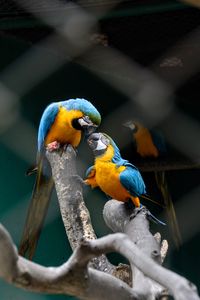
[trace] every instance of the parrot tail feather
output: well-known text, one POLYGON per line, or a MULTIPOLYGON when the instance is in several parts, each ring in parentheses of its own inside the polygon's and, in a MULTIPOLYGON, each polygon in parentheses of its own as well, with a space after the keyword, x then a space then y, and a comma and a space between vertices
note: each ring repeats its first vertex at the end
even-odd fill
POLYGON ((155 204, 163 208, 166 207, 164 205, 160 203, 155 200, 154 200, 148 196, 146 195, 141 195, 140 197, 145 199, 146 200, 150 201, 155 204))
POLYGON ((43 162, 41 161, 38 166, 37 175, 36 180, 29 207, 21 240, 19 247, 19 254, 28 257, 30 260, 33 257, 37 244, 40 234, 48 208, 51 195, 54 185, 53 180, 51 176, 45 176, 42 171, 42 166, 43 162))
POLYGON ((181 233, 180 232, 178 223, 173 203, 169 189, 164 171, 159 171, 161 172, 155 172, 155 176, 156 178, 157 184, 162 194, 164 203, 166 208, 166 212, 168 217, 169 222, 169 226, 173 237, 174 243, 177 249, 179 249, 182 243, 181 233))

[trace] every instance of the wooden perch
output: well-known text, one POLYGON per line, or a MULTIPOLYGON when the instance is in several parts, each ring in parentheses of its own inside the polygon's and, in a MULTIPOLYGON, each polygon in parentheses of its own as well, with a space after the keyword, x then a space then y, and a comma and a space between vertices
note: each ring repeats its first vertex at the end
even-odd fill
MULTIPOLYGON (((144 206, 141 210, 136 208, 134 211, 125 204, 114 200, 110 200, 112 201, 108 201, 104 208, 104 212, 103 213, 106 224, 115 232, 121 232, 126 233, 138 248, 138 250, 145 254, 148 257, 152 259, 158 264, 162 263, 160 248, 160 244, 149 231, 149 222, 147 219, 147 210, 144 206)), ((144 294, 147 299, 153 299, 159 296, 165 292, 165 288, 159 285, 145 276, 144 273, 139 270, 134 263, 131 267, 133 274, 133 281, 132 283, 133 287, 137 287, 137 290, 144 294)))
MULTIPOLYGON (((0 226, 0 275, 4 280, 17 286, 31 291, 55 294, 64 294, 73 295, 85 299, 128 299, 139 299, 136 293, 126 284, 120 280, 108 274, 87 267, 88 261, 97 255, 103 253, 101 246, 98 250, 98 245, 93 247, 91 243, 86 241, 80 244, 66 263, 59 267, 44 267, 30 261, 22 257, 17 255, 16 247, 14 246, 9 234, 1 224, 0 226)), ((103 244, 104 246, 105 241, 104 239, 103 244)), ((112 244, 112 239, 110 241, 112 244)))
POLYGON ((139 171, 146 172, 165 171, 173 171, 182 170, 199 169, 200 167, 200 160, 199 158, 193 161, 191 159, 183 158, 170 158, 166 159, 162 159, 158 160, 152 159, 139 159, 134 162, 134 164, 141 170, 139 171))
POLYGON ((181 0, 181 2, 183 2, 187 4, 188 5, 194 6, 195 7, 200 8, 200 1, 198 0, 181 0))
MULTIPOLYGON (((51 166, 60 208, 62 218, 68 239, 73 250, 78 246, 81 239, 91 240, 96 238, 94 230, 92 226, 89 212, 84 202, 82 189, 83 183, 81 178, 77 175, 76 164, 76 153, 72 146, 68 145, 66 152, 62 153, 61 151, 47 152, 46 155, 49 161, 51 166)), ((112 272, 113 267, 108 261, 104 255, 100 257, 93 260, 93 266, 97 269, 102 271, 106 270, 112 272)))
POLYGON ((167 287, 169 289, 176 300, 199 300, 195 287, 184 278, 172 272, 161 267, 141 252, 138 248, 129 238, 126 234, 118 233, 109 235, 98 240, 84 241, 78 246, 68 261, 60 267, 44 267, 30 261, 17 255, 16 249, 8 233, 1 224, 0 229, 0 264, 1 262, 0 276, 8 282, 14 284, 19 287, 34 291, 57 294, 70 294, 85 299, 120 299, 139 299, 151 299, 145 298, 143 293, 138 292, 136 287, 132 289, 122 281, 106 273, 92 269, 87 267, 88 262, 93 258, 101 254, 115 251, 121 253, 129 260, 131 265, 134 265, 152 279, 167 287))
POLYGON ((166 243, 162 243, 161 253, 160 250, 160 236, 153 237, 149 231, 149 223, 146 217, 146 209, 131 211, 123 204, 114 200, 110 201, 105 205, 104 212, 104 218, 113 231, 117 232, 98 239, 97 240, 90 221, 89 213, 83 201, 81 179, 77 177, 75 165, 75 154, 72 147, 68 147, 63 153, 57 152, 48 153, 47 155, 52 167, 52 172, 54 179, 62 216, 66 231, 74 252, 66 263, 58 267, 45 267, 29 261, 19 256, 9 234, 1 224, 0 227, 0 275, 4 280, 21 288, 38 292, 72 295, 81 299, 128 300, 153 300, 157 295, 161 296, 162 291, 167 288, 170 294, 177 300, 200 300, 195 286, 182 277, 160 266, 161 262, 165 256, 167 251, 166 243), (121 274, 119 277, 118 267, 112 266, 106 258, 105 254, 111 252, 118 252, 129 260, 133 275, 132 287, 124 282, 127 277, 127 269, 130 273, 130 267, 121 270, 121 274))

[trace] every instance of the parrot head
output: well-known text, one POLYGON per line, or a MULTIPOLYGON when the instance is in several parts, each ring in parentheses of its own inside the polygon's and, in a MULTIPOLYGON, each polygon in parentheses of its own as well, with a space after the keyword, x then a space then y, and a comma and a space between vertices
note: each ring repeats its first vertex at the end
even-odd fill
POLYGON ((83 115, 83 116, 79 118, 75 118, 72 123, 73 127, 78 130, 80 130, 84 132, 86 136, 88 136, 94 132, 100 124, 101 122, 101 116, 97 109, 96 109, 92 103, 85 99, 79 98, 75 99, 71 99, 65 102, 65 104, 68 110, 72 110, 81 111, 83 115))
POLYGON ((115 160, 120 160, 121 158, 120 152, 119 149, 111 137, 104 133, 98 132, 99 133, 94 133, 89 136, 87 140, 89 146, 93 152, 95 157, 97 157, 102 155, 106 152, 108 148, 112 148, 114 153, 112 158, 115 162, 115 160))
POLYGON ((98 156, 104 154, 104 153, 107 149, 110 144, 110 140, 109 139, 105 134, 101 133, 94 133, 90 135, 87 140, 89 146, 94 153, 95 156, 98 156))
POLYGON ((128 128, 134 133, 136 133, 140 127, 141 125, 140 124, 130 120, 131 121, 129 121, 126 122, 122 125, 128 128))

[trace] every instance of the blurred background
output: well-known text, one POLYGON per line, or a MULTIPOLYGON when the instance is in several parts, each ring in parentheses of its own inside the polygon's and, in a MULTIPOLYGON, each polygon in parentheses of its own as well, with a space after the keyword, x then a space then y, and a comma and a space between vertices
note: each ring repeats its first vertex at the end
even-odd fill
MULTIPOLYGON (((0 209, 0 220, 10 233, 15 243, 19 243, 34 182, 34 176, 25 177, 26 170, 35 163, 37 146, 37 129, 41 115, 45 107, 51 102, 79 97, 89 99, 102 114, 102 124, 100 130, 111 135, 121 149, 124 158, 128 159, 139 167, 144 177, 149 195, 154 199, 162 201, 161 196, 156 186, 154 170, 166 171, 168 185, 174 204, 182 238, 182 246, 176 250, 169 228, 152 224, 153 232, 160 231, 163 237, 169 240, 169 252, 164 265, 188 278, 200 288, 200 256, 200 220, 199 216, 200 206, 200 167, 200 125, 199 121, 200 113, 199 91, 200 69, 200 13, 198 1, 164 1, 144 0, 140 1, 94 0, 67 1, 41 0, 0 0, 0 47, 1 51, 0 62, 0 158, 1 162, 0 209), (129 119, 138 120, 150 129, 159 131, 165 137, 167 154, 158 159, 142 159, 137 155, 131 132, 121 125, 129 119)), ((72 251, 66 238, 55 194, 54 193, 34 260, 46 266, 58 266, 67 260, 72 251)), ((90 190, 87 186, 84 190, 85 200, 90 211, 93 224, 98 237, 110 232, 104 223, 102 216, 103 205, 108 198, 98 190, 90 190)), ((20 290, 0 281, 0 299, 11 300, 34 300, 67 299, 63 296, 35 294, 20 290)), ((82 177, 92 161, 92 154, 83 139, 78 152, 78 171, 82 177)), ((165 210, 149 202, 144 202, 156 216, 168 223, 165 210)), ((110 255, 111 262, 116 263, 124 260, 119 255, 110 255)))

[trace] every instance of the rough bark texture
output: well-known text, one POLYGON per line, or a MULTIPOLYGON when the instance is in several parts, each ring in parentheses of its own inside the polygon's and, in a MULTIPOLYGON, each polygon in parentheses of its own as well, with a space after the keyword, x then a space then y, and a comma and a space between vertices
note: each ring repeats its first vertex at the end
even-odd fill
MULTIPOLYGON (((52 173, 54 180, 59 203, 61 215, 65 228, 68 239, 73 250, 77 247, 82 239, 89 240, 96 239, 96 235, 92 226, 89 212, 85 204, 83 199, 83 195, 82 186, 83 186, 82 179, 77 175, 76 164, 76 153, 72 146, 68 145, 64 153, 55 151, 51 153, 47 151, 46 155, 50 163, 52 169, 52 173)), ((106 257, 103 254, 101 257, 93 259, 93 266, 97 269, 103 271, 107 271, 112 272, 113 267, 108 261, 106 257)))
POLYGON ((81 180, 76 176, 75 161, 75 154, 72 148, 68 147, 62 154, 60 152, 48 153, 60 205, 61 212, 68 237, 74 251, 68 261, 59 267, 44 267, 19 256, 9 234, 1 224, 0 227, 0 277, 16 286, 37 292, 72 295, 81 299, 128 300, 156 299, 156 295, 160 297, 165 287, 176 300, 200 300, 195 286, 184 278, 164 268, 160 264, 163 260, 167 251, 167 242, 163 242, 160 249, 161 238, 159 234, 152 236, 149 230, 149 223, 147 219, 147 213, 146 209, 130 211, 125 205, 114 200, 109 201, 104 207, 104 217, 108 225, 116 233, 97 239, 92 227, 88 211, 83 202, 81 180), (130 267, 119 266, 115 268, 109 263, 105 255, 110 252, 118 252, 129 260, 133 275, 132 287, 124 282, 128 276, 130 280, 130 267))
POLYGON ((109 235, 97 240, 85 241, 80 244, 66 263, 59 267, 44 267, 29 261, 17 255, 16 249, 7 231, 0 225, 0 259, 1 267, 0 276, 8 282, 14 284, 19 287, 34 291, 58 294, 68 294, 76 296, 82 299, 120 299, 134 299, 132 300, 149 299, 142 291, 138 291, 137 286, 131 288, 122 281, 106 273, 92 269, 87 267, 89 260, 101 254, 115 251, 125 256, 130 262, 130 264, 135 266, 147 276, 163 285, 167 287, 176 300, 199 300, 196 288, 184 278, 172 272, 161 267, 141 252, 138 248, 129 238, 126 234, 118 233, 109 235))
MULTIPOLYGON (((115 232, 123 232, 127 234, 132 242, 137 245, 138 249, 148 257, 153 259, 156 263, 161 264, 162 260, 160 250, 160 245, 153 235, 149 232, 149 223, 147 219, 147 210, 143 207, 140 211, 136 209, 129 208, 126 204, 113 200, 108 201, 104 208, 104 218, 107 225, 115 232), (120 223, 117 221, 120 220, 120 223)), ((133 287, 137 287, 137 290, 142 292, 145 295, 146 299, 155 299, 155 297, 161 294, 165 291, 165 288, 160 286, 148 278, 139 270, 138 270, 133 263, 131 267, 133 274, 133 287)))

